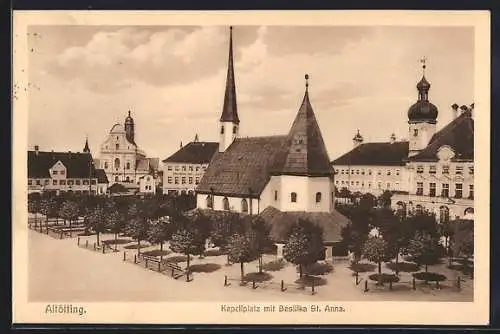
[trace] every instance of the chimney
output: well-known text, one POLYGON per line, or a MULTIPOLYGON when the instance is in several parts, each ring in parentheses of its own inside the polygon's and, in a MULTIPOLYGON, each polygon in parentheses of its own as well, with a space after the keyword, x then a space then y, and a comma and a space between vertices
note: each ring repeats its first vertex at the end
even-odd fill
POLYGON ((35 154, 36 155, 38 155, 39 151, 39 146, 37 145, 34 146, 35 154))
POLYGON ((459 113, 458 108, 460 107, 455 103, 451 106, 452 110, 453 119, 456 119, 458 117, 459 113))
POLYGON ((463 105, 461 106, 460 107, 460 114, 462 114, 470 110, 470 109, 467 105, 463 105))

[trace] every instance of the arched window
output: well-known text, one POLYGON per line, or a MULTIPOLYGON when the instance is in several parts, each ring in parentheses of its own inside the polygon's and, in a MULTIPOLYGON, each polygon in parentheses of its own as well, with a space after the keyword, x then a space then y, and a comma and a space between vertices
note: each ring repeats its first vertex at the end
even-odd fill
POLYGON ((465 215, 470 214, 474 214, 474 208, 470 207, 469 207, 465 209, 464 213, 465 215))
POLYGON ((248 213, 248 203, 246 199, 242 199, 241 205, 242 207, 242 212, 244 213, 248 213))
POLYGON ((114 161, 115 169, 119 169, 120 167, 120 162, 119 158, 116 158, 114 161))
POLYGON ((229 202, 227 197, 224 197, 223 202, 223 210, 227 210, 225 211, 229 210, 229 202))
POLYGON ((316 203, 317 203, 321 202, 321 198, 322 196, 321 192, 317 192, 316 195, 316 203))
POLYGON ((224 126, 221 126, 220 134, 224 134, 224 126))
POLYGON ((128 175, 126 178, 126 182, 130 182, 130 179, 128 175))
POLYGON ((213 202, 211 194, 210 196, 209 194, 206 198, 206 204, 207 208, 211 208, 212 210, 213 206, 213 202))
POLYGON ((237 127, 235 126, 233 126, 233 134, 236 134, 237 130, 237 127))
POLYGON ((116 150, 119 150, 119 145, 117 142, 115 145, 116 150))
POLYGON ((127 162, 126 164, 126 168, 127 170, 130 169, 130 162, 127 162))
POLYGON ((108 162, 106 162, 108 161, 104 162, 104 169, 108 169, 108 162))
POLYGON ((295 202, 293 203, 297 202, 297 193, 293 192, 291 194, 291 202, 295 202))
POLYGON ((118 182, 119 180, 118 176, 115 176, 115 182, 118 182))
POLYGON ((441 206, 440 208, 439 221, 441 223, 445 223, 449 222, 450 216, 449 212, 449 208, 445 206, 441 206))
POLYGON ((418 136, 418 129, 414 129, 414 136, 418 136))

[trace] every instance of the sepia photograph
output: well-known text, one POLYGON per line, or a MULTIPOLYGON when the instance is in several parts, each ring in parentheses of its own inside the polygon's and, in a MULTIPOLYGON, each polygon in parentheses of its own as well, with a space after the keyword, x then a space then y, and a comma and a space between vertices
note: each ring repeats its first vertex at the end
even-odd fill
POLYGON ((218 323, 245 321, 252 323, 437 323, 487 323, 489 286, 489 62, 489 14, 393 13, 390 21, 379 13, 305 13, 301 16, 288 13, 216 13, 212 15, 168 13, 149 15, 18 12, 14 22, 14 186, 13 253, 14 261, 14 311, 23 322, 136 322, 160 323, 212 321, 218 323), (384 312, 376 302, 391 302, 384 312), (444 306, 453 314, 439 317, 444 306), (107 311, 106 303, 119 306, 107 311))

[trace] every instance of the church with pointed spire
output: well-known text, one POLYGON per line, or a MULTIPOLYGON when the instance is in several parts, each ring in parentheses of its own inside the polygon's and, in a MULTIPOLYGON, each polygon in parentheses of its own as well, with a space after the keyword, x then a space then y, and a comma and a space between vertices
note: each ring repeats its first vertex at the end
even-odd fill
POLYGON ((305 74, 305 87, 299 108, 287 134, 256 137, 239 137, 240 126, 244 126, 244 120, 240 121, 237 106, 234 60, 232 47, 233 29, 230 28, 228 68, 222 110, 219 122, 220 139, 218 149, 211 160, 196 190, 197 209, 213 212, 233 211, 244 215, 258 215, 270 224, 272 237, 278 247, 278 256, 282 255, 282 247, 286 238, 287 224, 299 218, 305 218, 323 228, 325 244, 329 250, 325 256, 331 257, 332 245, 340 241, 340 229, 348 223, 348 219, 335 210, 333 172, 320 128, 311 102, 309 75, 305 74))

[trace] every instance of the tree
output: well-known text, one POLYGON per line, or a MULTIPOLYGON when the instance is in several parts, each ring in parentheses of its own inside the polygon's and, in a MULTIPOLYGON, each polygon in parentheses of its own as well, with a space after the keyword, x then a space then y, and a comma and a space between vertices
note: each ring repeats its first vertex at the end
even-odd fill
POLYGON ((87 228, 92 230, 96 233, 96 237, 97 245, 98 247, 100 244, 100 233, 104 232, 106 227, 105 215, 104 210, 100 207, 95 207, 94 209, 90 210, 87 214, 85 218, 85 223, 86 221, 87 228))
POLYGON ((184 228, 176 231, 172 236, 170 242, 170 246, 171 250, 177 253, 183 254, 187 256, 187 265, 186 269, 189 275, 190 265, 190 255, 199 255, 203 253, 204 249, 204 242, 200 242, 200 235, 197 235, 195 231, 184 228))
POLYGON ((338 210, 340 212, 350 219, 350 223, 341 230, 342 242, 355 256, 355 261, 360 259, 362 252, 362 248, 367 238, 373 224, 373 207, 358 205, 356 206, 346 206, 338 210))
POLYGON ((165 221, 160 220, 151 224, 148 234, 147 238, 150 243, 155 244, 159 244, 161 253, 160 255, 162 261, 163 259, 163 247, 164 243, 172 237, 173 232, 173 224, 165 221))
POLYGON ((70 228, 71 228, 72 222, 78 218, 79 214, 79 207, 78 203, 73 201, 74 200, 66 200, 62 205, 60 209, 59 214, 64 221, 68 220, 70 228))
POLYGON ((45 223, 47 230, 48 228, 48 221, 49 217, 56 217, 57 207, 56 199, 53 197, 47 197, 47 198, 41 200, 40 210, 43 215, 45 215, 45 223))
POLYGON ((259 216, 253 216, 251 223, 251 228, 250 232, 252 236, 255 241, 255 245, 258 256, 259 262, 259 273, 262 273, 263 261, 263 254, 265 250, 273 244, 272 240, 270 238, 270 226, 259 216))
POLYGON ((106 227, 110 232, 114 233, 115 241, 115 251, 117 246, 118 233, 123 232, 126 226, 124 217, 125 216, 119 209, 115 201, 109 200, 106 204, 104 213, 106 222, 106 227))
POLYGON ((408 253, 412 257, 413 261, 420 265, 425 265, 425 271, 428 272, 428 265, 435 263, 439 259, 440 255, 440 247, 438 239, 434 236, 428 233, 424 232, 417 232, 413 238, 409 242, 407 249, 408 253))
POLYGON ((293 227, 288 239, 284 247, 283 252, 284 257, 287 261, 299 266, 299 272, 300 278, 302 278, 303 270, 303 266, 313 264, 322 258, 324 253, 323 238, 323 232, 320 227, 307 220, 299 219, 293 227))
MULTIPOLYGON (((244 234, 247 229, 245 226, 245 222, 238 213, 230 212, 224 212, 221 217, 213 217, 212 221, 211 226, 210 238, 214 245, 219 248, 221 252, 227 254, 228 250, 229 240, 232 235, 237 234, 244 234)), ((229 262, 229 255, 227 261, 229 262)))
POLYGON ((381 266, 382 262, 388 261, 390 258, 390 254, 387 242, 383 238, 379 237, 369 237, 363 247, 363 256, 370 261, 378 264, 378 270, 379 278, 381 278, 382 271, 381 270, 381 266))
POLYGON ((373 194, 369 193, 366 193, 362 195, 359 201, 359 206, 363 208, 370 209, 376 206, 377 200, 377 199, 373 194))
POLYGON ((423 233, 428 234, 434 237, 439 237, 439 229, 437 221, 435 216, 433 213, 423 212, 417 213, 410 215, 405 219, 407 219, 408 227, 411 231, 412 237, 417 233, 423 233))
POLYGON ((28 195, 28 212, 34 214, 35 216, 35 229, 37 226, 37 216, 41 209, 41 197, 39 193, 33 193, 28 195))
POLYGON ((379 201, 380 206, 385 207, 390 207, 391 205, 392 192, 388 190, 385 190, 378 198, 378 203, 379 201))
POLYGON ((147 238, 148 234, 149 225, 144 213, 138 206, 137 203, 133 203, 130 207, 127 215, 128 221, 126 228, 129 235, 133 238, 137 240, 137 245, 138 255, 140 252, 140 241, 147 238))
POLYGON ((230 261, 236 263, 240 263, 241 277, 242 283, 244 279, 244 263, 253 261, 258 257, 258 253, 257 248, 255 242, 249 234, 239 234, 237 233, 232 236, 229 241, 228 248, 228 254, 230 261))

